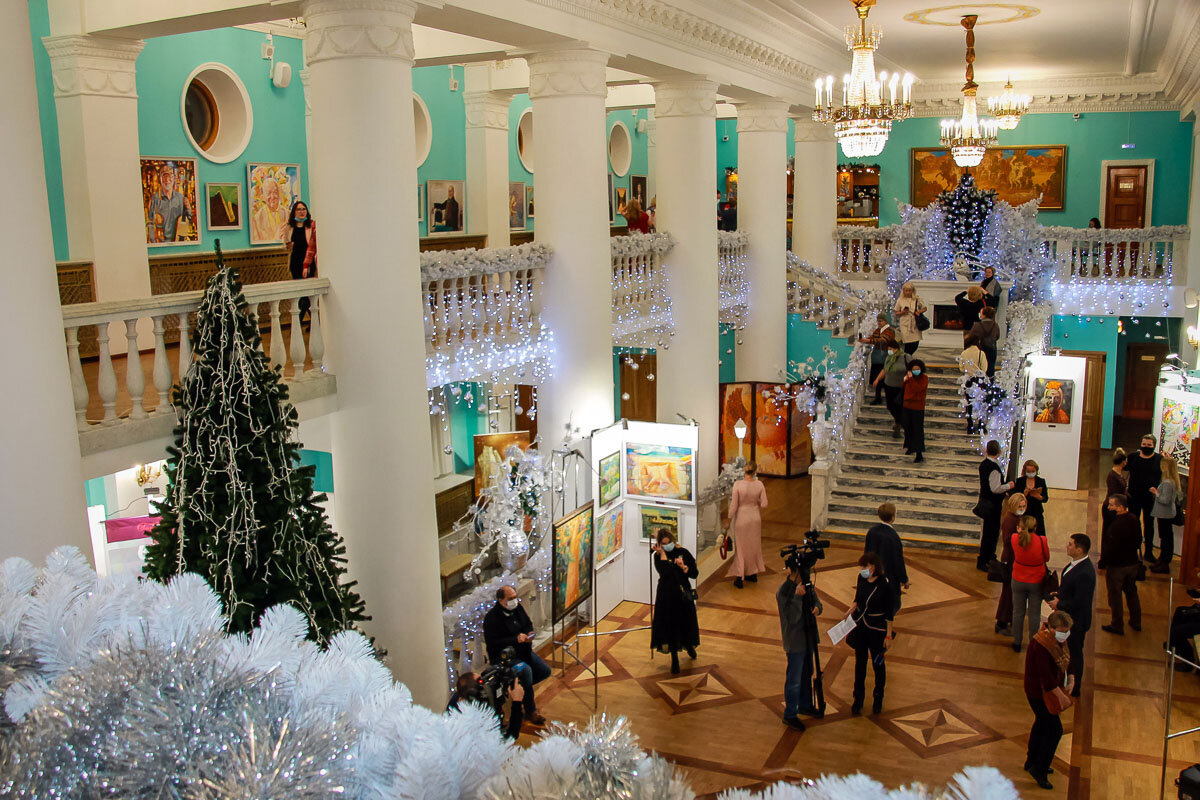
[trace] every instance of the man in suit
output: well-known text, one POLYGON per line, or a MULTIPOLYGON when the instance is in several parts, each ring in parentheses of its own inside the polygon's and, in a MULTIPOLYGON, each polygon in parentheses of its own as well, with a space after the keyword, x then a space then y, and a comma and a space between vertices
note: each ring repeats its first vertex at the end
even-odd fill
POLYGON ((864 553, 876 553, 882 562, 885 575, 894 594, 894 610, 899 611, 901 604, 901 590, 910 587, 904 560, 902 541, 892 524, 895 519, 896 509, 894 504, 888 502, 880 505, 876 512, 881 522, 869 529, 866 535, 864 553))
POLYGON ((1114 516, 1103 532, 1099 567, 1106 570, 1106 584, 1112 619, 1110 624, 1101 626, 1103 631, 1117 635, 1124 635, 1124 610, 1122 604, 1122 595, 1129 605, 1129 626, 1135 631, 1141 631, 1141 609, 1136 580, 1140 558, 1142 534, 1137 518, 1129 511, 1129 501, 1124 494, 1116 494, 1108 498, 1108 505, 1114 516))
POLYGON ((1066 548, 1070 563, 1062 569, 1059 591, 1047 602, 1053 610, 1060 610, 1069 614, 1073 621, 1068 642, 1070 657, 1069 673, 1075 676, 1073 695, 1078 698, 1082 681, 1084 641, 1092 621, 1092 614, 1097 575, 1095 567, 1090 558, 1091 540, 1086 534, 1079 533, 1070 535, 1066 548))
POLYGON ((979 498, 973 513, 982 518, 982 527, 980 545, 977 560, 977 569, 986 572, 991 561, 995 560, 996 545, 999 539, 1003 500, 1006 494, 1015 487, 1015 482, 1003 482, 1003 471, 998 461, 1001 450, 999 442, 991 439, 986 446, 986 456, 978 467, 979 479, 979 498))

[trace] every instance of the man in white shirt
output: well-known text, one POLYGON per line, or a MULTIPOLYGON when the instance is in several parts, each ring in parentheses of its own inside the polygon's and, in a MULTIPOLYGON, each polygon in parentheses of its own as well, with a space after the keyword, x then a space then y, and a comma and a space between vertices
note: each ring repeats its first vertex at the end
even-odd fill
POLYGON ((1091 544, 1090 537, 1082 533, 1070 535, 1066 548, 1066 552, 1071 561, 1061 572, 1059 591, 1052 596, 1048 603, 1052 609, 1064 611, 1071 616, 1073 623, 1067 645, 1070 653, 1069 674, 1075 676, 1073 696, 1079 696, 1082 679, 1084 641, 1092 622, 1092 611, 1097 578, 1096 568, 1089 556, 1091 544))

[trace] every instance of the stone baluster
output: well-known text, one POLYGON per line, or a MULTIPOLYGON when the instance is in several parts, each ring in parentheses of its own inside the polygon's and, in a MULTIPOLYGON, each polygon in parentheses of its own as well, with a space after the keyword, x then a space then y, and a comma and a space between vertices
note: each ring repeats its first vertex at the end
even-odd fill
POLYGON ((68 355, 68 361, 73 401, 76 417, 76 425, 79 430, 87 429, 86 412, 89 395, 81 365, 79 351, 78 330, 77 326, 66 327, 66 340, 68 355))
POLYGON ((191 367, 192 361, 192 354, 189 331, 189 312, 182 312, 177 315, 179 331, 178 372, 180 383, 191 367))
POLYGON ((309 347, 309 357, 312 363, 312 367, 308 372, 314 375, 323 372, 323 362, 325 349, 320 318, 321 296, 315 295, 311 297, 309 347))
POLYGON ((154 355, 153 370, 153 382, 158 394, 158 398, 155 408, 155 414, 161 414, 166 413, 169 407, 168 393, 172 384, 172 377, 166 353, 166 348, 164 336, 164 315, 153 316, 154 355))
POLYGON ((299 298, 292 298, 291 304, 290 325, 290 353, 292 365, 292 377, 298 377, 303 374, 304 369, 306 352, 302 325, 300 317, 299 298))
POLYGON ((98 389, 104 410, 102 425, 111 425, 116 424, 115 406, 117 391, 117 383, 110 352, 109 341, 109 325, 106 321, 97 325, 97 335, 99 354, 98 389))
MULTIPOLYGON (((269 362, 272 368, 285 366, 286 359, 284 352, 279 304, 280 300, 273 300, 268 303, 270 320, 269 321, 269 334, 270 338, 269 349, 267 354, 269 362)), ((295 308, 297 300, 292 300, 291 305, 295 308)))
POLYGON ((130 395, 132 403, 131 419, 141 419, 148 416, 143 406, 145 386, 145 381, 137 341, 137 318, 125 319, 127 345, 126 356, 126 387, 130 395))

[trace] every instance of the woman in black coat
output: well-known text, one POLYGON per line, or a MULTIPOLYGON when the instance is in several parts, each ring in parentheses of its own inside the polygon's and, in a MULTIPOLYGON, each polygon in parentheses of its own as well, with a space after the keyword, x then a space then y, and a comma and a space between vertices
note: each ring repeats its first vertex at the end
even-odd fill
POLYGON ((882 563, 877 553, 865 553, 858 562, 861 569, 857 583, 854 602, 849 612, 857 624, 847 637, 847 642, 855 651, 855 666, 852 713, 857 716, 861 711, 865 695, 866 662, 870 659, 874 669, 874 697, 872 714, 881 712, 886 680, 885 651, 890 648, 893 637, 892 627, 895 607, 893 600, 895 595, 884 572, 882 563))
POLYGON ((969 332, 980 317, 980 313, 985 305, 985 291, 977 285, 971 285, 964 291, 955 296, 954 300, 958 311, 964 336, 969 332))
POLYGON ((1030 459, 1024 463, 1021 475, 1016 479, 1014 493, 1024 493, 1027 503, 1027 510, 1024 515, 1035 517, 1037 524, 1037 533, 1043 536, 1047 535, 1044 516, 1044 504, 1048 499, 1048 489, 1046 481, 1039 474, 1039 466, 1036 461, 1030 459))
POLYGON ((672 533, 663 527, 656 530, 656 541, 651 554, 654 566, 659 575, 656 592, 651 635, 651 648, 670 653, 672 675, 680 672, 678 652, 682 648, 693 660, 696 656, 695 648, 699 645, 698 619, 691 580, 698 576, 698 569, 693 555, 677 544, 672 533))

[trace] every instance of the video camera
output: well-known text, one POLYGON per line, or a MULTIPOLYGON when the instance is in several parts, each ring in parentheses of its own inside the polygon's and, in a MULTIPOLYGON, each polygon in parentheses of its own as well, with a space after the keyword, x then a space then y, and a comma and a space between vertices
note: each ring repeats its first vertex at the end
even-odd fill
POLYGON ((799 571, 807 578, 811 569, 815 566, 818 560, 825 558, 827 549, 830 544, 828 540, 822 540, 819 531, 813 530, 806 533, 804 543, 788 545, 780 550, 780 556, 784 559, 785 567, 790 571, 799 571))
POLYGON ((518 661, 515 649, 511 646, 503 649, 497 663, 490 664, 480 674, 478 678, 480 699, 488 703, 494 708, 499 709, 503 704, 509 689, 516 679, 515 665, 518 661))

